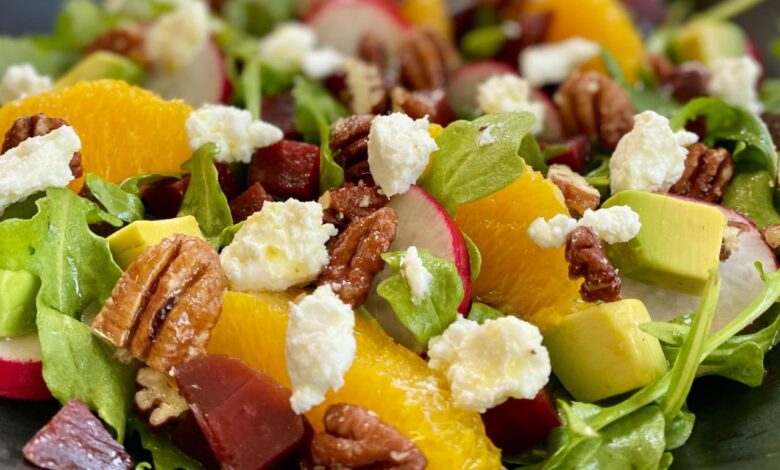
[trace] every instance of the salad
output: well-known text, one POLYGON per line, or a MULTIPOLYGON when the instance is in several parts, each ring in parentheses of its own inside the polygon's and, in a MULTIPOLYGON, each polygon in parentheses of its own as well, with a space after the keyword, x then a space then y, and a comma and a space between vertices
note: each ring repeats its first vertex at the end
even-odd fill
POLYGON ((764 381, 764 357, 778 342, 780 215, 776 207, 780 126, 780 82, 766 75, 755 46, 733 19, 761 0, 726 0, 704 11, 685 1, 553 0, 222 0, 66 1, 49 36, 0 37, 0 378, 0 398, 19 402, 56 400, 63 406, 21 449, 19 460, 47 469, 517 469, 666 469, 695 430, 695 415, 685 406, 694 379, 717 375, 754 388, 764 381))

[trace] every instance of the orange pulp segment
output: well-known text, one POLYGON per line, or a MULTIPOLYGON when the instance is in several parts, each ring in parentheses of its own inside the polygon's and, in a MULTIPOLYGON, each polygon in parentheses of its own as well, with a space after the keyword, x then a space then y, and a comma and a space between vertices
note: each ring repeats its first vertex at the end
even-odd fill
POLYGON ((449 13, 448 2, 445 0, 405 0, 401 5, 401 11, 404 17, 414 24, 427 27, 448 39, 452 37, 453 31, 452 21, 449 13))

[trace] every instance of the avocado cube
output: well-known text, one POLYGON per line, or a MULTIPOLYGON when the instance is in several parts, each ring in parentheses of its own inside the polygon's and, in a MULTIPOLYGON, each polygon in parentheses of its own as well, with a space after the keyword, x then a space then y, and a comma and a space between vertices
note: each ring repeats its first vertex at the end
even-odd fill
POLYGON ((10 337, 19 336, 35 330, 36 299, 40 284, 38 277, 27 271, 20 271, 0 270, 0 337, 10 337))
POLYGON ((664 195, 639 191, 624 191, 616 194, 604 203, 604 207, 623 205, 631 207, 639 216, 642 226, 637 236, 628 242, 610 245, 606 249, 608 258, 623 275, 640 281, 692 295, 701 295, 710 271, 719 267, 719 258, 726 218, 716 206, 664 195))
POLYGON ((144 79, 144 70, 139 64, 130 59, 120 55, 103 51, 99 51, 91 54, 78 63, 61 77, 55 84, 55 88, 67 87, 83 81, 91 81, 105 79, 111 79, 122 80, 130 84, 140 84, 144 79))
POLYGON ((148 248, 156 245, 169 236, 176 234, 187 235, 204 239, 196 219, 191 215, 177 218, 151 221, 145 220, 133 222, 107 238, 114 259, 121 268, 125 269, 148 248))
POLYGON ((641 324, 651 321, 649 314, 641 301, 633 299, 626 299, 614 302, 599 304, 568 316, 545 337, 544 343, 549 352, 553 370, 561 382, 576 400, 587 402, 597 401, 633 390, 654 382, 667 372, 667 363, 658 339, 640 329, 641 324))
POLYGON ((690 23, 679 31, 673 42, 673 47, 676 57, 680 62, 689 61, 698 61, 712 67, 718 59, 740 57, 746 54, 746 40, 744 32, 736 24, 725 21, 715 20, 699 20, 690 23))

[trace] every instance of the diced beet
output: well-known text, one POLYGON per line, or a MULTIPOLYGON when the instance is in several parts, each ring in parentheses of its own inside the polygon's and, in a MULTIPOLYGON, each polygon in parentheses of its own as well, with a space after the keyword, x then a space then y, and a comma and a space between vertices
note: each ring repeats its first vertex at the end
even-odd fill
POLYGON ((209 443, 192 412, 187 410, 179 419, 171 433, 171 442, 181 451, 186 455, 200 463, 208 470, 218 470, 220 465, 209 444, 209 443))
POLYGON ((262 116, 263 120, 272 124, 282 130, 285 139, 295 140, 301 137, 295 126, 295 117, 294 98, 290 92, 277 95, 264 97, 262 101, 262 116))
POLYGON ((73 400, 66 405, 40 430, 27 442, 23 449, 23 456, 36 466, 48 469, 130 469, 133 465, 132 460, 125 450, 109 433, 102 424, 90 411, 84 403, 78 400, 73 400))
POLYGON ((305 436, 304 419, 293 412, 289 404, 290 392, 268 376, 251 368, 239 360, 222 356, 205 356, 192 360, 177 368, 175 374, 180 391, 188 403, 215 456, 223 468, 238 470, 270 469, 296 453, 305 436))
POLYGON ((483 420, 487 434, 494 444, 508 454, 519 453, 540 443, 547 438, 552 429, 561 425, 551 393, 545 387, 533 400, 518 399, 512 398, 482 414, 483 420))
POLYGON ((238 223, 246 219, 251 215, 260 210, 265 202, 273 201, 273 199, 265 190, 260 183, 256 182, 240 195, 230 201, 230 208, 234 223, 238 223))
POLYGON ((142 194, 142 200, 148 213, 156 218, 163 219, 175 218, 182 204, 184 195, 189 185, 189 177, 186 176, 180 179, 172 178, 161 180, 143 189, 142 194))
POLYGON ((220 162, 215 162, 215 166, 218 172, 218 180, 220 188, 228 200, 232 199, 240 193, 242 189, 229 164, 220 162))
POLYGON ((258 150, 255 154, 249 167, 248 176, 249 185, 259 182, 272 195, 282 199, 293 198, 304 201, 316 199, 319 195, 319 168, 320 162, 319 147, 311 144, 286 140, 282 140, 276 144, 258 150))
POLYGON ((567 147, 567 151, 549 160, 549 164, 563 164, 569 166, 574 172, 581 173, 585 172, 585 166, 590 158, 590 145, 586 136, 578 136, 559 144, 551 144, 541 143, 540 146, 543 149, 551 145, 561 145, 567 147))

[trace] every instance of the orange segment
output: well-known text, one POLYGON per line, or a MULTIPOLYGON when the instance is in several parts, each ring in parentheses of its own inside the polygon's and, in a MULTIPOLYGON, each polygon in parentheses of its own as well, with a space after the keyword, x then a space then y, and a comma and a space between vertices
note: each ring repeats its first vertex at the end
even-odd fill
MULTIPOLYGON (((571 37, 578 36, 598 42, 615 56, 627 78, 632 81, 636 78, 638 70, 645 62, 645 51, 641 36, 630 16, 619 0, 527 0, 524 5, 527 12, 552 11, 552 22, 545 41, 557 42, 571 37)), ((600 60, 596 59, 585 65, 587 69, 604 70, 600 60)))
POLYGON ((472 293, 476 298, 505 312, 515 314, 539 327, 543 333, 556 324, 565 316, 582 306, 579 294, 579 282, 568 279, 568 268, 563 249, 548 249, 538 247, 527 234, 528 225, 538 217, 550 218, 558 214, 569 214, 564 202, 557 188, 537 172, 528 172, 505 188, 487 197, 459 207, 457 211, 456 221, 461 229, 474 241, 480 250, 483 261, 481 273, 472 287, 472 293))
POLYGON ((72 125, 82 141, 82 162, 85 172, 92 172, 113 182, 117 182, 140 173, 178 171, 182 162, 188 159, 191 153, 184 123, 192 109, 182 101, 166 101, 152 93, 119 81, 103 80, 82 83, 8 104, 0 108, 0 132, 5 132, 18 117, 41 113, 54 117, 63 117, 72 125))
MULTIPOLYGON (((428 459, 428 469, 500 469, 500 454, 486 436, 480 416, 476 413, 458 409, 453 406, 443 376, 429 369, 421 358, 395 343, 374 323, 358 315, 355 330, 357 350, 354 362, 345 377, 345 385, 337 392, 328 392, 325 403, 305 414, 315 429, 322 430, 322 414, 330 404, 342 402, 360 405, 373 411, 415 443, 428 459)), ((251 366, 268 374, 289 389, 290 384, 286 369, 284 351, 289 303, 293 298, 286 294, 246 294, 229 292, 225 295, 222 315, 212 334, 208 349, 209 353, 226 355, 242 359, 251 366)))
POLYGON ((411 22, 417 25, 426 26, 442 35, 444 38, 451 38, 453 28, 447 2, 446 0, 405 0, 401 5, 401 11, 404 17, 411 22))

